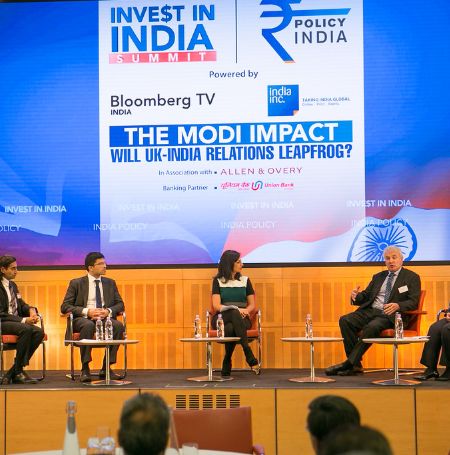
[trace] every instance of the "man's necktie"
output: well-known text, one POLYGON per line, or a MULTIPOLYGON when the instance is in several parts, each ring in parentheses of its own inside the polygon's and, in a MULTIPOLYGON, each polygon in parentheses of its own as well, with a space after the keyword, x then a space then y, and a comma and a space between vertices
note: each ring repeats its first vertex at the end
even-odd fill
POLYGON ((384 304, 387 304, 389 300, 390 295, 392 290, 392 285, 395 274, 392 272, 390 272, 388 276, 388 279, 386 285, 384 300, 384 304))
POLYGON ((12 315, 18 315, 17 306, 17 299, 16 294, 13 287, 12 282, 9 282, 9 288, 11 297, 10 306, 10 310, 12 315))
POLYGON ((99 284, 100 284, 100 280, 93 280, 95 281, 96 289, 96 308, 102 308, 102 301, 100 289, 99 284))

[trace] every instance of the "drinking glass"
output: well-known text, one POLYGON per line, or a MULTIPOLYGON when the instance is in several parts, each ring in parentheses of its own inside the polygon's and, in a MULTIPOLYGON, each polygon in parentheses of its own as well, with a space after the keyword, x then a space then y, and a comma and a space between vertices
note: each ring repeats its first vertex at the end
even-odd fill
POLYGON ((197 443, 187 442, 182 444, 182 455, 198 455, 198 445, 197 443))

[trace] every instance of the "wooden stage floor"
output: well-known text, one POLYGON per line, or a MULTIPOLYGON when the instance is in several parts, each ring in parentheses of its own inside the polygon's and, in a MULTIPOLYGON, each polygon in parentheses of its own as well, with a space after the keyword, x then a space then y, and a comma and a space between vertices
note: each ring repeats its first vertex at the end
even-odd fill
MULTIPOLYGON (((186 378, 206 375, 206 370, 130 370, 127 377, 132 384, 118 387, 93 387, 66 379, 64 371, 49 371, 45 380, 35 385, 3 385, 0 390, 0 455, 37 450, 53 450, 61 448, 64 434, 65 422, 65 405, 69 399, 77 402, 77 427, 81 446, 85 446, 88 437, 93 435, 97 426, 108 425, 116 435, 120 411, 124 401, 136 393, 145 392, 159 393, 172 407, 189 409, 243 406, 252 406, 253 440, 265 446, 267 455, 313 454, 308 434, 305 427, 308 404, 313 398, 325 394, 335 394, 344 396, 354 402, 360 411, 363 423, 382 430, 390 441, 396 455, 448 455, 450 444, 447 435, 447 418, 450 407, 450 382, 427 381, 415 386, 383 386, 372 384, 373 380, 393 378, 393 373, 380 371, 351 377, 336 377, 336 383, 291 383, 288 378, 308 376, 310 370, 286 369, 267 369, 259 377, 248 371, 233 371, 234 381, 210 383, 191 382, 186 378)), ((323 370, 316 370, 316 376, 323 376, 323 370)), ((407 379, 412 376, 402 376, 407 379)))

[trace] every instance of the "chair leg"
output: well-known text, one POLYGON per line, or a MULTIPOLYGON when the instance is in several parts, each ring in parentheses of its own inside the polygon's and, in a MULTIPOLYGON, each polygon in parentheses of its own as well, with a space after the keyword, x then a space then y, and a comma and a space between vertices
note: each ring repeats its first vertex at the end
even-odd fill
POLYGON ((70 354, 71 370, 70 377, 74 382, 75 380, 74 363, 74 347, 73 343, 71 343, 70 348, 70 354))
POLYGON ((125 379, 127 375, 127 345, 125 344, 123 345, 124 357, 123 361, 124 363, 124 367, 122 373, 118 374, 116 370, 116 372, 120 377, 121 379, 125 379))
POLYGON ((257 341, 258 349, 258 364, 259 368, 261 368, 262 360, 262 348, 261 337, 258 337, 257 341))
POLYGON ((46 348, 44 340, 42 343, 42 370, 41 377, 35 378, 39 381, 43 381, 41 380, 45 379, 46 373, 46 348))
POLYGON ((124 369, 122 377, 123 379, 126 378, 127 374, 127 345, 125 344, 123 345, 124 355, 124 369))

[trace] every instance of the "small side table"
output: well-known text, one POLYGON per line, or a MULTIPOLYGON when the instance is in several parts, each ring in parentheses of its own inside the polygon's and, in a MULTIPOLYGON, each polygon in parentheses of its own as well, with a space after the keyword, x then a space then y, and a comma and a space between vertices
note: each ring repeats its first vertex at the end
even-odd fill
POLYGON ((84 385, 91 386, 100 386, 104 385, 109 386, 120 386, 124 385, 131 384, 131 381, 123 380, 111 380, 110 377, 109 361, 110 357, 109 347, 114 345, 137 344, 140 340, 132 340, 128 339, 118 340, 100 340, 86 339, 76 340, 64 340, 65 343, 72 344, 79 346, 105 347, 105 359, 106 363, 105 380, 100 380, 84 383, 84 385))
POLYGON ((181 342, 202 343, 206 343, 207 351, 207 361, 208 375, 206 376, 195 377, 187 378, 187 380, 201 382, 220 382, 230 380, 234 378, 223 378, 220 376, 213 376, 212 363, 212 342, 222 343, 231 342, 236 342, 240 341, 240 337, 226 337, 222 338, 214 337, 194 338, 192 337, 190 338, 181 338, 180 340, 181 342))
POLYGON ((400 385, 405 386, 412 385, 416 385, 421 383, 420 381, 401 379, 399 378, 398 367, 398 346, 407 344, 416 343, 424 343, 428 341, 430 337, 424 336, 420 336, 418 337, 405 337, 400 339, 392 338, 366 338, 362 339, 363 343, 390 344, 393 346, 393 355, 394 375, 394 379, 384 380, 380 380, 372 381, 372 383, 382 385, 400 385))
POLYGON ((310 338, 302 337, 287 337, 285 338, 281 338, 282 341, 287 342, 291 342, 310 343, 310 375, 311 376, 307 377, 292 378, 288 380, 293 382, 308 383, 320 383, 335 382, 335 379, 324 377, 319 377, 315 376, 314 361, 314 343, 321 342, 335 342, 342 341, 344 338, 332 337, 314 337, 310 338))

